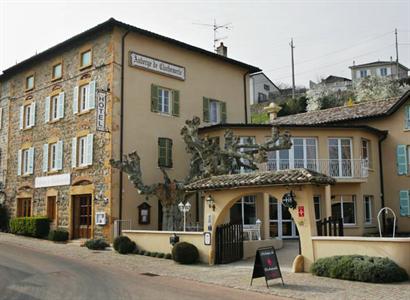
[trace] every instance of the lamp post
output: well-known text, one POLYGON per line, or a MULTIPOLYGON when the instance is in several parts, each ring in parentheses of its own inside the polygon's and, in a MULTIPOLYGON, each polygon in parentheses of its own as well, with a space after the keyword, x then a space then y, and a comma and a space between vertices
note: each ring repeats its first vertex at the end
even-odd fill
POLYGON ((179 210, 183 213, 183 230, 185 233, 186 229, 186 213, 189 212, 190 208, 191 208, 191 204, 188 202, 184 203, 180 202, 178 205, 179 210))

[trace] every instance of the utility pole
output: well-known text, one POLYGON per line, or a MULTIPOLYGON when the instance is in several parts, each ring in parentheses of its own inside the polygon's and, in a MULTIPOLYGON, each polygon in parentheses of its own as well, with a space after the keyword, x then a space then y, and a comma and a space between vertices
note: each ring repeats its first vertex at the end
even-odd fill
POLYGON ((397 28, 395 28, 395 41, 396 57, 396 63, 397 75, 397 79, 399 79, 399 64, 398 47, 398 35, 397 28))
POLYGON ((292 99, 295 99, 295 82, 294 65, 294 52, 293 50, 295 47, 293 43, 293 38, 291 38, 290 46, 291 48, 291 56, 292 74, 292 99))

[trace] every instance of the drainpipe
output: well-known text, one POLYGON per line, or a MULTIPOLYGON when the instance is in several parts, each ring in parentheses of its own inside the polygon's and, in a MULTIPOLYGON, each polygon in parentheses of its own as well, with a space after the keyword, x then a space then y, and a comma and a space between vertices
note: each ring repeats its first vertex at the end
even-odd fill
MULTIPOLYGON (((131 32, 128 30, 122 35, 121 48, 121 88, 120 95, 121 99, 120 106, 120 160, 123 161, 123 149, 124 131, 123 127, 124 123, 124 68, 125 56, 124 52, 125 44, 125 40, 126 36, 131 32)), ((120 169, 119 186, 119 220, 122 220, 122 205, 123 195, 122 191, 123 187, 123 173, 120 169)), ((121 223, 119 223, 119 234, 121 234, 121 223)))
MULTIPOLYGON (((382 154, 382 143, 387 137, 387 132, 386 132, 379 138, 378 145, 379 158, 380 178, 381 198, 381 206, 382 208, 385 207, 384 190, 384 180, 383 173, 382 154)), ((383 232, 385 232, 386 221, 385 214, 384 212, 382 215, 382 218, 383 232)))

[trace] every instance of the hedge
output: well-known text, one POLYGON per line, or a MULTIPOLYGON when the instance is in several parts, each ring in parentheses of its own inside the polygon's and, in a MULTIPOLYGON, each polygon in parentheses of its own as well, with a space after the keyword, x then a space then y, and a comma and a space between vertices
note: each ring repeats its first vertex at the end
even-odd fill
POLYGON ((363 256, 361 255, 347 255, 345 256, 335 256, 319 259, 311 266, 311 271, 314 275, 333 278, 356 281, 379 283, 383 283, 400 282, 408 280, 408 275, 404 269, 400 267, 394 262, 388 258, 363 256))
POLYGON ((178 242, 173 246, 172 253, 172 258, 177 262, 181 264, 193 264, 197 262, 199 257, 199 253, 197 248, 192 244, 185 242, 178 242))
POLYGON ((125 254, 132 253, 137 250, 137 246, 136 246, 135 242, 131 241, 127 236, 118 236, 114 241, 113 246, 116 251, 121 254, 125 254))
POLYGON ((88 249, 93 250, 105 250, 105 248, 109 247, 109 244, 103 239, 90 239, 85 242, 85 245, 88 249))
POLYGON ((19 217, 10 219, 10 232, 14 234, 34 237, 39 238, 44 238, 48 236, 50 229, 50 220, 46 217, 19 217))
POLYGON ((9 228, 9 216, 7 208, 3 205, 0 204, 0 231, 7 232, 9 228))
POLYGON ((49 240, 57 242, 64 242, 68 240, 69 236, 69 234, 67 230, 63 229, 56 229, 54 230, 50 230, 48 237, 49 240))

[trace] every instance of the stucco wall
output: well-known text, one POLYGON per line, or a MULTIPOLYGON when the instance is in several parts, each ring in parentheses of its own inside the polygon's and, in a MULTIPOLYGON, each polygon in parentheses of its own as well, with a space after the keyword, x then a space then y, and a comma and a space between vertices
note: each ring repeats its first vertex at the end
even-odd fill
POLYGON ((355 255, 353 254, 390 258, 403 268, 410 274, 410 261, 409 257, 410 249, 410 238, 375 238, 353 237, 312 237, 313 249, 315 261, 320 258, 338 255, 355 255))
POLYGON ((123 236, 127 236, 137 244, 138 249, 152 252, 156 252, 171 253, 172 249, 169 238, 175 233, 178 237, 179 235, 180 242, 188 242, 196 246, 198 250, 201 262, 208 263, 208 259, 209 253, 211 247, 204 245, 204 241, 203 232, 182 232, 160 231, 129 230, 122 231, 123 236))

